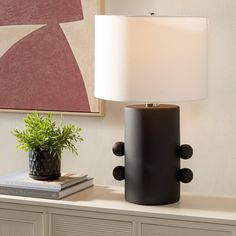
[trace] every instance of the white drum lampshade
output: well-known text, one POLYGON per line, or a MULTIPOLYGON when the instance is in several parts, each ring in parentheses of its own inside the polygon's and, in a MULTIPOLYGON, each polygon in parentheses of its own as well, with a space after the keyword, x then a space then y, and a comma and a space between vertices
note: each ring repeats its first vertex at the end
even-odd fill
POLYGON ((167 102, 193 100, 201 99, 206 97, 207 91, 207 22, 206 18, 200 17, 135 17, 117 16, 101 15, 95 17, 95 96, 104 100, 125 101, 160 102, 167 102))

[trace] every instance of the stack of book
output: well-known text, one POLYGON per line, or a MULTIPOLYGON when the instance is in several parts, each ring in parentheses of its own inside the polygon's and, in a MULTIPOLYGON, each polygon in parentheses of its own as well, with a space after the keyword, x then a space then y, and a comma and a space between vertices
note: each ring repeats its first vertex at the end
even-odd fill
POLYGON ((20 173, 16 173, 5 176, 0 176, 0 194, 21 196, 30 197, 44 198, 51 199, 60 199, 79 191, 83 190, 89 187, 93 186, 93 178, 89 177, 85 174, 63 173, 61 177, 56 180, 52 180, 48 181, 42 180, 44 181, 35 180, 29 177, 27 172, 22 172, 20 173))

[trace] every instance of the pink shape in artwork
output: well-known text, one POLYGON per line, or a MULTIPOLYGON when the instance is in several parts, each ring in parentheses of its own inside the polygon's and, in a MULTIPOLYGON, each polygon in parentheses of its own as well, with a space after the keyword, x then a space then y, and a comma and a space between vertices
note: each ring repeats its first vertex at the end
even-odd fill
POLYGON ((56 24, 43 27, 35 31, 24 38, 11 47, 0 59, 0 107, 4 109, 17 109, 42 110, 79 112, 90 112, 88 97, 81 73, 70 47, 60 26, 56 24))
POLYGON ((81 0, 0 0, 0 26, 7 25, 17 25, 21 24, 25 25, 32 24, 40 24, 59 23, 77 21, 83 19, 83 14, 82 9, 81 0))

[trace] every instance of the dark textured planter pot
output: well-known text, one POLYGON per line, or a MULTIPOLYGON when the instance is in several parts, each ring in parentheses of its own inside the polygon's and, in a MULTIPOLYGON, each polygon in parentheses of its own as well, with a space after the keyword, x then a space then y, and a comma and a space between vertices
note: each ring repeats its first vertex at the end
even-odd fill
POLYGON ((58 158, 52 156, 49 152, 45 151, 29 151, 29 176, 34 179, 39 180, 50 180, 59 178, 61 175, 61 171, 60 173, 61 167, 61 160, 58 158))

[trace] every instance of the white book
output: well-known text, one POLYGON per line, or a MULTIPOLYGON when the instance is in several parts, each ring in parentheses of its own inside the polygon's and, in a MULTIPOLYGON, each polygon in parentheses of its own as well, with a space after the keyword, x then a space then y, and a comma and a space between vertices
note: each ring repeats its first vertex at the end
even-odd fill
POLYGON ((30 177, 29 176, 27 172, 20 172, 16 173, 12 173, 8 175, 2 176, 0 176, 0 187, 10 187, 15 188, 34 189, 41 190, 56 191, 60 191, 64 189, 77 183, 79 183, 87 179, 87 175, 85 174, 66 173, 62 173, 61 177, 55 180, 35 180, 30 177))
POLYGON ((66 188, 60 191, 51 191, 35 189, 29 189, 10 187, 0 187, 0 194, 9 195, 21 196, 28 197, 44 198, 49 199, 60 199, 65 197, 93 186, 93 178, 88 178, 82 182, 76 184, 66 188))

